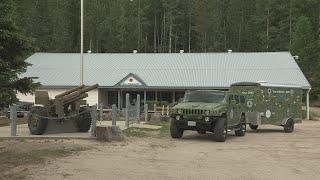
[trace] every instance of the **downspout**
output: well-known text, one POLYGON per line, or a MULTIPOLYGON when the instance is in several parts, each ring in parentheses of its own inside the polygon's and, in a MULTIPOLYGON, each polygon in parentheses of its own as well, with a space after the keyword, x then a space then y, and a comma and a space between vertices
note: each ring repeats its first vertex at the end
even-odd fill
POLYGON ((309 104, 310 106, 309 98, 309 94, 311 89, 310 87, 307 93, 306 100, 306 111, 307 115, 306 113, 307 120, 310 120, 310 109, 309 104))

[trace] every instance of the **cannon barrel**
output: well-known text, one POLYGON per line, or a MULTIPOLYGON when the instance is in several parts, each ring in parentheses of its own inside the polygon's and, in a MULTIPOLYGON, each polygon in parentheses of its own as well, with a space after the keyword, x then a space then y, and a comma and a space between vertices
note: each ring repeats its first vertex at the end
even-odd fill
MULTIPOLYGON (((78 99, 77 97, 81 96, 82 94, 87 93, 87 92, 97 88, 98 86, 98 84, 97 84, 90 86, 82 88, 83 89, 78 89, 78 90, 71 93, 62 97, 61 96, 63 103, 64 101, 64 105, 65 104, 72 102, 72 99, 78 99)), ((82 97, 81 99, 83 99, 82 97)), ((87 95, 86 96, 87 98, 87 95)))
POLYGON ((60 98, 67 95, 79 90, 84 88, 86 86, 82 85, 77 87, 62 93, 55 96, 55 98, 60 98))

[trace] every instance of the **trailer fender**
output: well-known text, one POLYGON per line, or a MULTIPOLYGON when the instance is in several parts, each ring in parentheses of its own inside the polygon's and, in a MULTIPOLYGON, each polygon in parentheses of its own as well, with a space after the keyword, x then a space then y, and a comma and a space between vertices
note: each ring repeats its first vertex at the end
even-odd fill
POLYGON ((283 125, 281 126, 285 125, 288 120, 292 118, 284 118, 282 121, 281 125, 283 125))

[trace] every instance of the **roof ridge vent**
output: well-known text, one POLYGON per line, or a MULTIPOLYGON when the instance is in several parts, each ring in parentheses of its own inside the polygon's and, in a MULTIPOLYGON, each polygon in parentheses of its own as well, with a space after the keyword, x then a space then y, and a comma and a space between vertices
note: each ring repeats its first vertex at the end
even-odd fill
POLYGON ((133 54, 135 54, 139 52, 137 50, 133 50, 133 54))
POLYGON ((232 53, 232 50, 230 49, 226 52, 231 53, 232 53))
POLYGON ((180 54, 184 53, 184 50, 182 49, 178 52, 180 52, 180 54))

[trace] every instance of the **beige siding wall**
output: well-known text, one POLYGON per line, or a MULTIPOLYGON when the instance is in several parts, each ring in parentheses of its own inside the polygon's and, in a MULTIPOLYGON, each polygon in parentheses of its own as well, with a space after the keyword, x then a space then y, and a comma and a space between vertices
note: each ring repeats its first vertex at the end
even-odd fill
MULTIPOLYGON (((87 102, 89 105, 93 105, 98 103, 98 90, 96 89, 97 90, 93 90, 89 92, 88 93, 88 97, 86 98, 87 102)), ((67 89, 42 89, 40 90, 48 91, 49 95, 49 96, 52 100, 56 95, 66 91, 67 89)), ((34 95, 25 95, 18 93, 17 96, 20 101, 33 102, 35 101, 34 95)))

